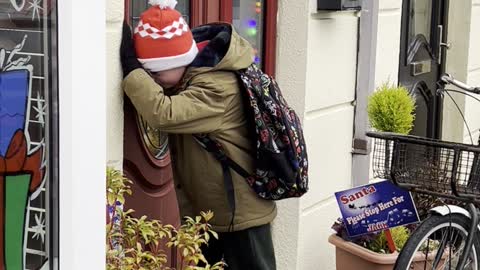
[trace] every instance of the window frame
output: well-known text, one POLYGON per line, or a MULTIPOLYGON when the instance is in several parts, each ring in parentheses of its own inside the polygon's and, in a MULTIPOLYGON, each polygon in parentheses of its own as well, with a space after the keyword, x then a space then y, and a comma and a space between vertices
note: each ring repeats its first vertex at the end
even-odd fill
POLYGON ((265 3, 265 23, 264 50, 264 58, 263 60, 265 64, 264 71, 268 74, 275 75, 276 68, 276 47, 277 25, 278 0, 266 0, 265 3))
MULTIPOLYGON (((15 58, 26 55, 33 57, 22 64, 13 64, 13 68, 0 71, 5 72, 24 70, 28 65, 34 69, 29 69, 29 79, 24 123, 22 128, 27 146, 27 156, 31 156, 41 152, 40 169, 42 177, 40 184, 26 196, 25 207, 23 215, 25 219, 22 230, 23 235, 21 244, 22 256, 22 267, 27 268, 32 267, 26 263, 37 263, 36 268, 47 267, 51 269, 57 269, 59 260, 60 229, 59 186, 60 163, 59 150, 59 114, 59 57, 58 38, 59 32, 58 23, 58 4, 56 0, 44 0, 28 8, 25 3, 18 11, 8 9, 15 3, 2 3, 2 14, 8 13, 11 20, 16 21, 31 17, 28 13, 32 12, 31 25, 13 24, 9 26, 0 25, 0 35, 5 31, 12 33, 21 33, 24 38, 24 44, 18 52, 12 54, 11 50, 0 45, 0 49, 5 49, 8 57, 15 55, 15 58), (36 221, 40 231, 32 231, 32 216, 38 217, 36 213, 40 213, 39 221, 36 221), (43 115, 42 120, 32 119, 35 106, 31 104, 34 100, 38 102, 36 106, 37 115, 43 115), (30 125, 36 121, 41 121, 42 127, 33 129, 38 132, 32 132, 30 125), (33 239, 37 240, 42 237, 40 245, 31 247, 33 239), (43 257, 36 261, 29 259, 29 255, 43 257), (33 36, 40 36, 38 42, 31 42, 33 36), (36 193, 35 198, 31 196, 36 193)), ((28 169, 3 172, 3 177, 8 177, 26 174, 33 174, 28 169)), ((0 37, 1 41, 12 41, 8 35, 0 37)), ((0 65, 5 63, 5 57, 0 65)), ((15 41, 15 45, 21 45, 15 41)), ((7 249, 8 245, 2 248, 7 249)), ((8 156, 6 152, 4 158, 8 156)))

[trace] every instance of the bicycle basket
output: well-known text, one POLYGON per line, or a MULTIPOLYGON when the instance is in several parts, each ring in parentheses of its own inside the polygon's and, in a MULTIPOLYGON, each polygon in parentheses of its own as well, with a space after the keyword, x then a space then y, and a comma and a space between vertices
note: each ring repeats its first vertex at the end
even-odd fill
POLYGON ((443 141, 436 140, 413 136, 402 135, 390 133, 372 133, 366 134, 373 139, 373 172, 375 178, 388 179, 403 188, 422 193, 428 193, 440 196, 468 200, 475 200, 480 199, 480 147, 476 146, 443 141))

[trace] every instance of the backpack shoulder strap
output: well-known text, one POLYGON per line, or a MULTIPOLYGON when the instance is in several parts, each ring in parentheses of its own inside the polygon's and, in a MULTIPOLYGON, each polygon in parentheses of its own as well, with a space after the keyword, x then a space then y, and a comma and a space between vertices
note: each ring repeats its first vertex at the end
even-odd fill
POLYGON ((220 163, 225 164, 232 169, 242 177, 247 178, 252 175, 249 173, 236 162, 226 155, 222 145, 208 136, 209 135, 194 135, 195 140, 199 143, 199 145, 207 151, 211 153, 220 163))
POLYGON ((203 148, 210 153, 219 161, 222 167, 224 181, 224 185, 226 190, 227 200, 232 214, 231 223, 230 221, 229 231, 234 231, 234 222, 236 207, 234 188, 233 181, 231 173, 231 168, 240 175, 246 178, 250 176, 243 168, 226 155, 221 144, 212 139, 207 135, 193 135, 195 139, 199 144, 203 148))

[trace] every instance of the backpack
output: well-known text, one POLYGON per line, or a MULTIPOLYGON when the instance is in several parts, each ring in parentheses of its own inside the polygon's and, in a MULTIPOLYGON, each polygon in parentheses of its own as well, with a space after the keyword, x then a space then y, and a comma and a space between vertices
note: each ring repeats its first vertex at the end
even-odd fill
POLYGON ((308 191, 308 163, 306 147, 300 121, 296 113, 287 104, 275 80, 260 70, 256 65, 252 65, 246 69, 237 72, 245 100, 245 110, 255 130, 251 131, 256 141, 256 154, 254 158, 255 171, 252 175, 246 171, 231 158, 226 155, 223 146, 207 134, 193 135, 198 143, 206 150, 215 156, 220 162, 223 168, 224 182, 227 192, 228 202, 234 212, 235 206, 231 169, 246 179, 248 184, 260 198, 268 200, 278 200, 295 197, 300 197, 308 191))

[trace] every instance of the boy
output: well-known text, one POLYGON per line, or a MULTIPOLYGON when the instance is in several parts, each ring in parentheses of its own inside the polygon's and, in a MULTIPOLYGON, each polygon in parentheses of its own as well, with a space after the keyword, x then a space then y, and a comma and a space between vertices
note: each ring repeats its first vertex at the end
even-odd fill
POLYGON ((243 107, 243 101, 240 86, 234 71, 247 68, 253 61, 253 50, 250 44, 236 33, 231 25, 218 23, 202 26, 190 31, 180 13, 174 9, 176 1, 168 0, 151 0, 154 5, 141 15, 139 25, 135 29, 133 42, 129 26, 124 26, 121 53, 122 66, 124 73, 123 89, 139 113, 154 128, 158 128, 170 134, 170 143, 177 194, 182 215, 195 216, 201 211, 213 210, 215 216, 211 223, 214 229, 219 233, 220 239, 209 244, 203 252, 209 262, 214 263, 224 258, 230 270, 267 270, 276 269, 270 226, 276 215, 276 207, 274 202, 261 199, 248 185, 243 177, 232 171, 235 203, 236 207, 233 213, 229 206, 221 164, 214 156, 202 148, 192 135, 207 133, 223 145, 227 155, 249 172, 253 172, 254 168, 252 153, 254 152, 243 107))

